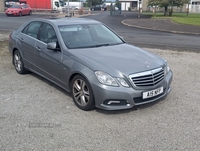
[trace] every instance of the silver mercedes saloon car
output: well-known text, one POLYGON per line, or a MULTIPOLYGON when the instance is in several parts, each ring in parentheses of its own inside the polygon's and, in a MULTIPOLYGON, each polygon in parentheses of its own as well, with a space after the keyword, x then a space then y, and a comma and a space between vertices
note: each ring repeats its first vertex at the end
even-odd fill
POLYGON ((49 19, 33 19, 28 21, 10 35, 9 45, 9 49, 12 56, 12 62, 16 70, 20 74, 31 72, 43 77, 67 91, 71 93, 74 102, 77 107, 83 110, 90 110, 96 108, 108 110, 118 110, 131 108, 134 106, 149 103, 165 97, 171 90, 170 85, 172 81, 173 74, 168 65, 167 61, 159 56, 147 51, 129 44, 124 41, 118 34, 102 23, 94 20, 81 18, 62 18, 56 19, 53 18, 49 19))

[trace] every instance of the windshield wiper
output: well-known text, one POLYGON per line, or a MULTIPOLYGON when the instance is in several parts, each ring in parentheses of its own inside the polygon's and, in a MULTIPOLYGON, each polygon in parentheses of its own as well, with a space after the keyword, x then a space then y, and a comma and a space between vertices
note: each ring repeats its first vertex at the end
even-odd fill
POLYGON ((93 48, 97 47, 110 46, 115 45, 124 44, 120 42, 121 43, 109 43, 111 44, 107 43, 103 44, 91 45, 85 46, 73 47, 69 48, 71 47, 68 48, 73 49, 86 48, 93 48))
POLYGON ((105 46, 109 46, 111 44, 97 44, 99 45, 93 45, 85 46, 75 47, 71 49, 84 48, 92 48, 105 46))
POLYGON ((109 46, 111 44, 105 43, 107 44, 103 44, 93 45, 93 47, 100 47, 105 46, 109 46))

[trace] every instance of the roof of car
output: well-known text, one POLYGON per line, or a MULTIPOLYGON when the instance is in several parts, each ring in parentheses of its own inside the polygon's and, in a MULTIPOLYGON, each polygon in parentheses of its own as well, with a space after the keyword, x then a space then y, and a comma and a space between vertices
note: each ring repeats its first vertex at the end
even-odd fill
POLYGON ((81 24, 90 24, 101 23, 95 20, 84 18, 76 18, 66 17, 64 18, 50 18, 42 19, 43 18, 35 19, 33 20, 37 21, 43 21, 50 22, 58 26, 64 25, 81 24))

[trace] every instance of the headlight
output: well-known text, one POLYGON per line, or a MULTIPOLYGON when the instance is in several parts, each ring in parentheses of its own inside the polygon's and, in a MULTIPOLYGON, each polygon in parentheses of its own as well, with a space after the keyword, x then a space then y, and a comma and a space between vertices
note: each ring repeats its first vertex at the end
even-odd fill
POLYGON ((114 78, 112 77, 108 74, 100 71, 96 71, 95 74, 99 82, 106 85, 113 86, 118 86, 118 85, 114 78))
POLYGON ((165 76, 170 70, 170 68, 167 62, 166 64, 165 71, 165 76))
POLYGON ((125 87, 129 87, 129 86, 125 79, 121 78, 117 78, 117 79, 121 85, 125 87))

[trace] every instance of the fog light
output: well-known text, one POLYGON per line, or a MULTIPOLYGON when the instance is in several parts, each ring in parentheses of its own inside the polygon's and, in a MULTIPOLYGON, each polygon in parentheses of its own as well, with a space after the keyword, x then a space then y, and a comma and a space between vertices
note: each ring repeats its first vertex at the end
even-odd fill
POLYGON ((113 104, 120 104, 120 101, 110 101, 107 103, 108 105, 113 104))
POLYGON ((125 100, 106 100, 106 102, 105 100, 103 104, 111 106, 116 106, 125 105, 129 106, 130 104, 125 100))

